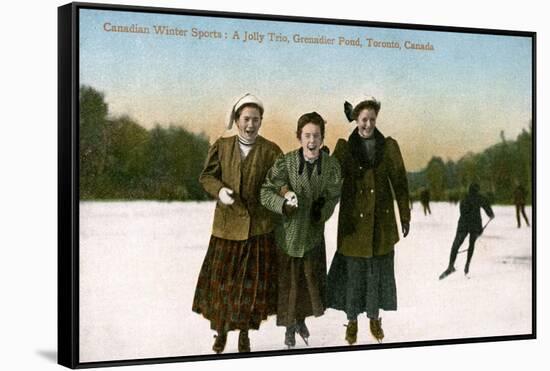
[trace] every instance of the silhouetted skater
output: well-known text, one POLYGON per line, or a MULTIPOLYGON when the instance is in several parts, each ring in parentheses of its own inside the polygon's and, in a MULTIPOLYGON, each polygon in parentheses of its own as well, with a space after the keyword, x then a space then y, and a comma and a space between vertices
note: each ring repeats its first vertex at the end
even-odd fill
POLYGON ((423 207, 424 215, 431 214, 431 211, 429 203, 430 203, 430 191, 427 189, 423 189, 420 194, 420 200, 423 207))
POLYGON ((482 226, 480 209, 483 208, 489 218, 494 219, 494 214, 488 200, 483 196, 479 194, 480 186, 475 183, 471 183, 468 194, 460 204, 460 216, 454 241, 451 250, 448 268, 439 276, 440 281, 455 271, 454 264, 460 247, 469 233, 469 244, 466 264, 464 270, 465 274, 468 274, 471 261, 474 252, 476 239, 482 234, 483 230, 482 226))
POLYGON ((522 185, 518 185, 514 191, 514 202, 516 209, 517 227, 520 228, 521 226, 521 221, 520 212, 523 217, 527 226, 531 225, 530 224, 525 212, 525 208, 527 192, 522 185))

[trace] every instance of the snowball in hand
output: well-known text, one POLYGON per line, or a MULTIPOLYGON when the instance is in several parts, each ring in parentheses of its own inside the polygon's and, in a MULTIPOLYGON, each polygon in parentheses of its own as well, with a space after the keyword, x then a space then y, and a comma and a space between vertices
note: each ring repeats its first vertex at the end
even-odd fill
POLYGON ((223 186, 220 190, 218 195, 220 200, 222 204, 227 205, 231 205, 234 203, 234 199, 230 196, 233 194, 233 190, 230 189, 223 186))
POLYGON ((284 197, 287 201, 287 203, 289 206, 298 207, 298 199, 296 194, 292 191, 289 191, 285 193, 284 197))

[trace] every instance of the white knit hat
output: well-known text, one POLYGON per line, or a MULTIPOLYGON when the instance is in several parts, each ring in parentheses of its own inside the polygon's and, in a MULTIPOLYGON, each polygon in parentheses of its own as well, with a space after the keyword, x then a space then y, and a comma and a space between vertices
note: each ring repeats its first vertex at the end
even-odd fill
POLYGON ((234 120, 235 122, 235 115, 239 108, 246 104, 250 104, 251 103, 259 106, 262 110, 264 109, 263 104, 257 97, 249 93, 246 93, 246 94, 237 100, 230 113, 229 119, 226 125, 227 130, 231 130, 234 120))

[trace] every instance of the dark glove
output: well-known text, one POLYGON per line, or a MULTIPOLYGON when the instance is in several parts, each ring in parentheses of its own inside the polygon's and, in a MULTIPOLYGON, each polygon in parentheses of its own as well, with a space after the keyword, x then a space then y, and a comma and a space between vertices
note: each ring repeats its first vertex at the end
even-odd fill
POLYGON ((402 222, 402 227, 403 237, 407 237, 407 236, 409 232, 410 226, 409 222, 402 222))
POLYGON ((324 205, 326 201, 324 197, 320 197, 312 203, 311 212, 311 219, 315 222, 319 222, 321 218, 321 212, 324 205))
POLYGON ((297 207, 289 205, 286 199, 283 205, 283 214, 288 217, 292 216, 296 211, 297 209, 297 207))

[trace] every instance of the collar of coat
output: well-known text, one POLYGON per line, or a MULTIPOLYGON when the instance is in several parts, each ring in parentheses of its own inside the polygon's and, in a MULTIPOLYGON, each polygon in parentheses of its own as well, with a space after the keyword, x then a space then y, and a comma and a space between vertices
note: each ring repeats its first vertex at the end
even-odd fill
POLYGON ((357 127, 349 137, 348 141, 353 158, 357 160, 364 169, 368 169, 377 167, 381 163, 383 158, 385 139, 384 135, 376 128, 374 132, 375 146, 375 154, 373 163, 368 160, 367 152, 363 142, 364 139, 359 135, 357 127))
MULTIPOLYGON (((243 159, 241 160, 246 160, 254 152, 257 148, 262 146, 266 141, 266 139, 259 135, 258 135, 255 140, 253 144, 250 145, 250 151, 247 156, 243 159)), ((238 134, 228 138, 232 140, 232 143, 234 154, 237 158, 241 158, 240 152, 240 148, 239 143, 240 143, 238 134)))
MULTIPOLYGON (((298 173, 301 176, 303 172, 306 165, 306 161, 303 152, 303 148, 298 149, 299 166, 298 173)), ((313 166, 317 165, 317 174, 319 175, 321 174, 322 164, 322 152, 320 152, 319 157, 310 165, 313 166)))

